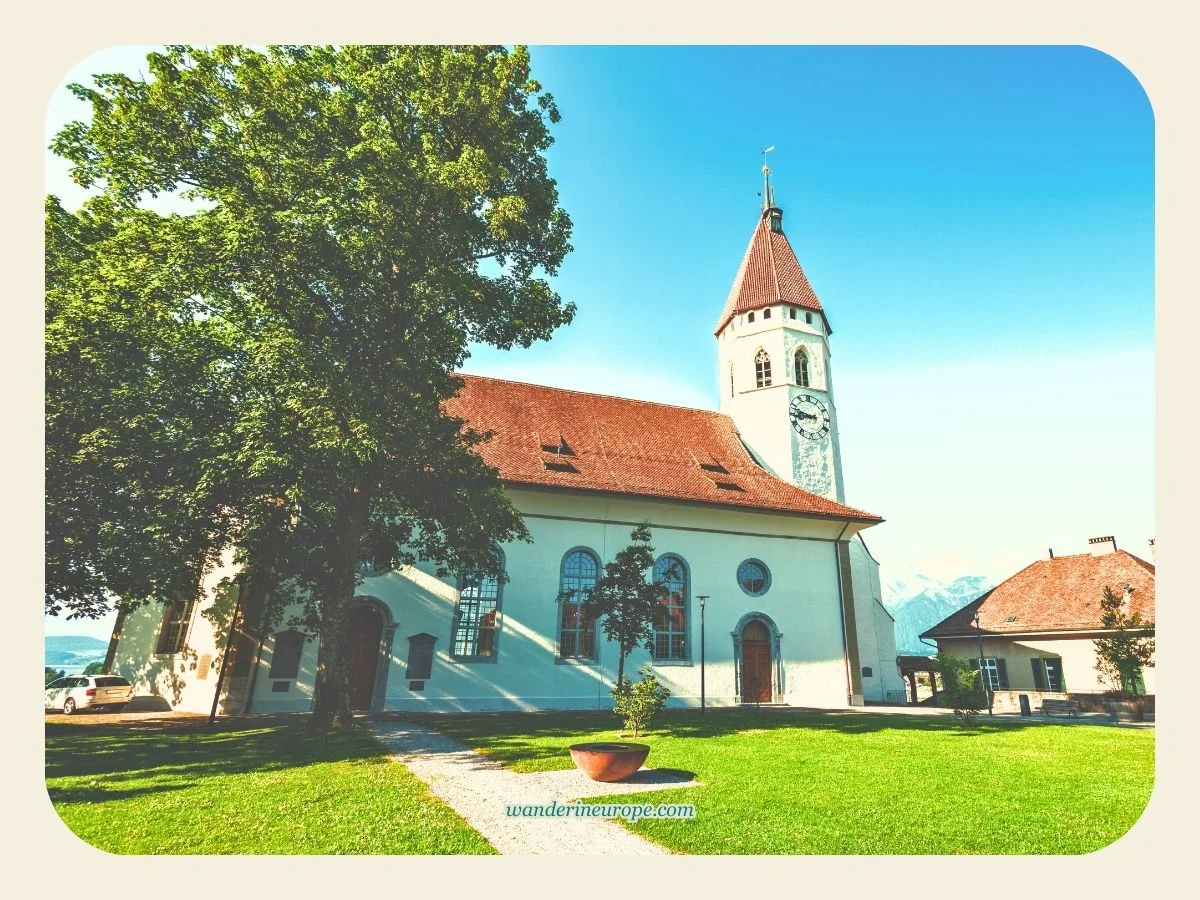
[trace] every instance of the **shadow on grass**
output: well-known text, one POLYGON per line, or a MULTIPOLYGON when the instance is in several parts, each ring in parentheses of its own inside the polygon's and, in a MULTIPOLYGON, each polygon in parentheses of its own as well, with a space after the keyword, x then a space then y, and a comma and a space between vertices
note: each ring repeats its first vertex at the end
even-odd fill
MULTIPOLYGON (((884 731, 942 732, 959 737, 978 737, 986 734, 1047 725, 1017 721, 992 722, 978 721, 970 729, 962 729, 953 718, 896 714, 876 714, 834 710, 806 710, 780 709, 668 710, 662 713, 644 739, 714 739, 758 730, 833 731, 849 736, 884 731)), ((385 713, 378 718, 397 718, 420 723, 485 751, 488 756, 506 762, 548 760, 564 761, 569 745, 585 737, 618 733, 622 725, 610 711, 429 714, 385 713)))
POLYGON ((120 790, 109 790, 103 787, 74 787, 66 788, 48 787, 47 791, 51 800, 54 805, 105 802, 128 799, 141 796, 181 790, 191 787, 193 783, 160 785, 120 790))
POLYGON ((321 734, 306 734, 303 721, 262 724, 233 720, 210 728, 205 721, 187 720, 99 725, 46 723, 46 776, 48 792, 55 803, 71 804, 104 801, 187 788, 208 777, 287 769, 322 762, 364 760, 380 757, 380 749, 368 729, 360 726, 344 731, 321 734), (90 776, 99 783, 81 782, 90 776))

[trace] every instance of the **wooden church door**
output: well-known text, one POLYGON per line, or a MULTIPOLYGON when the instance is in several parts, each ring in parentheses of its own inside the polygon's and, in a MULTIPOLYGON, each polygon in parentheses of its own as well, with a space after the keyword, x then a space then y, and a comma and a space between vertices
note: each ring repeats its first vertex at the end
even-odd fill
POLYGON ((382 637, 382 619, 378 611, 366 604, 358 604, 350 611, 348 625, 350 652, 348 673, 351 708, 358 710, 369 710, 373 694, 382 637))
POLYGON ((752 621, 747 623, 742 632, 742 702, 768 703, 772 701, 771 657, 770 636, 767 629, 761 622, 752 621))

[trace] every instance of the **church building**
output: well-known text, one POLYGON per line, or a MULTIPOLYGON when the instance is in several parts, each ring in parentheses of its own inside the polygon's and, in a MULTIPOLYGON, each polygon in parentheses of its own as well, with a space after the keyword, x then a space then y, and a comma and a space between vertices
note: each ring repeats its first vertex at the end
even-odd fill
MULTIPOLYGON (((760 704, 829 707, 903 701, 892 618, 881 604, 879 568, 860 534, 882 518, 845 503, 830 348, 831 322, 792 250, 764 168, 763 207, 715 328, 719 412, 468 375, 447 411, 495 437, 478 448, 522 514, 533 541, 502 545, 506 579, 436 576, 433 565, 381 570, 365 559, 350 618, 352 702, 357 709, 418 711, 592 709, 609 707, 618 651, 573 602, 558 602, 560 591, 586 591, 637 525, 648 522, 657 559, 652 575, 669 585, 669 597, 656 617, 652 648, 635 650, 626 664, 631 674, 647 662, 670 689, 674 706, 760 704)), ((210 574, 197 601, 144 607, 124 618, 114 633, 108 668, 132 680, 137 693, 159 696, 173 707, 208 712, 221 681, 218 708, 228 713, 302 711, 311 707, 318 641, 291 628, 269 634, 244 629, 227 646, 204 614, 227 567, 210 574)))

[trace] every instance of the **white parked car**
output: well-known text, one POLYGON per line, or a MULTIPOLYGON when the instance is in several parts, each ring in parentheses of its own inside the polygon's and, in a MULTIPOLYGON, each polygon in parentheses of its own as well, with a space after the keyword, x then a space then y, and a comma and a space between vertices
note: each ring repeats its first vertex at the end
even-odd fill
POLYGON ((108 709, 119 712, 132 697, 133 689, 129 681, 122 677, 111 675, 80 675, 60 678, 47 685, 45 691, 45 710, 61 709, 68 716, 80 709, 108 709))

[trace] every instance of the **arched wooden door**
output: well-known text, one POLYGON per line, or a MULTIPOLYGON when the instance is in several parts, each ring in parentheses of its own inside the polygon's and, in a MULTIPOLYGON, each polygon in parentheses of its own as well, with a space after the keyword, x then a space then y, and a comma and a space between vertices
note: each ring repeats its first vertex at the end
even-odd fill
POLYGON ((753 703, 772 703, 771 654, 770 632, 761 621, 750 620, 743 628, 741 637, 742 679, 742 702, 753 703))
POLYGON ((383 621, 379 611, 367 603, 358 603, 351 609, 348 620, 348 633, 350 649, 348 670, 350 701, 353 710, 370 710, 374 690, 382 639, 383 621))

